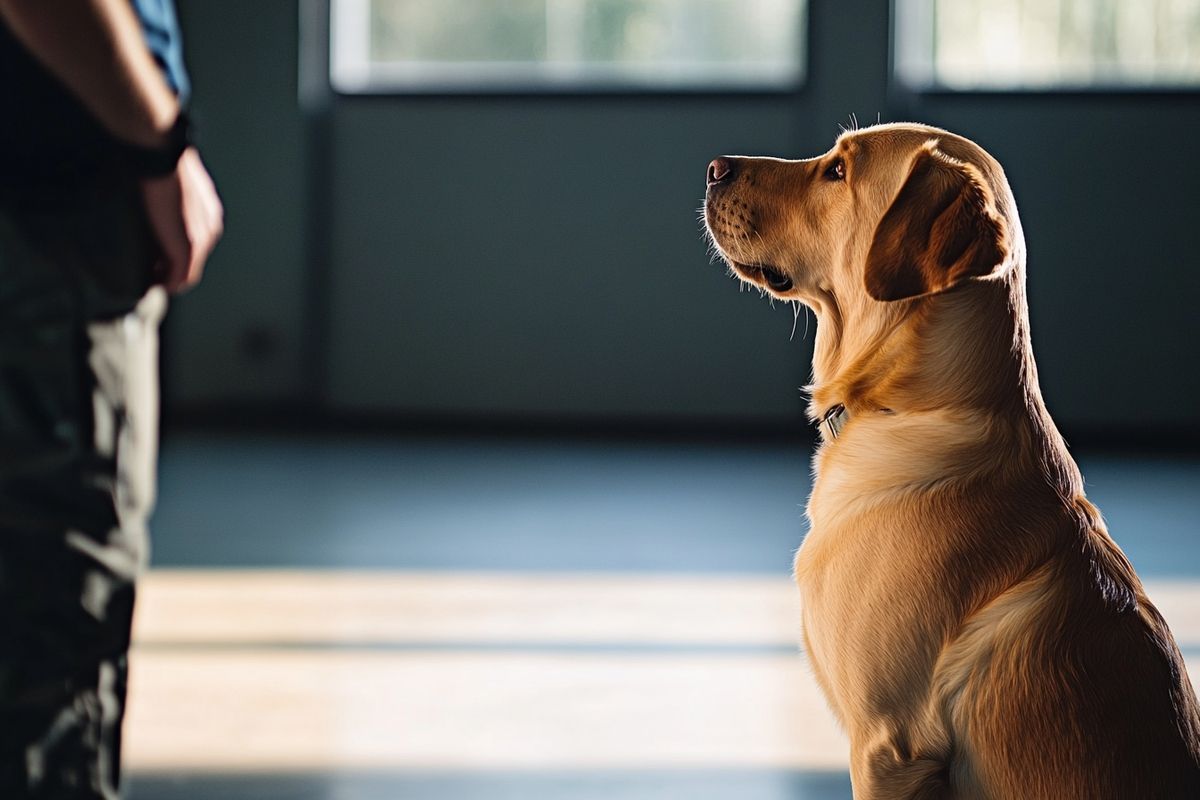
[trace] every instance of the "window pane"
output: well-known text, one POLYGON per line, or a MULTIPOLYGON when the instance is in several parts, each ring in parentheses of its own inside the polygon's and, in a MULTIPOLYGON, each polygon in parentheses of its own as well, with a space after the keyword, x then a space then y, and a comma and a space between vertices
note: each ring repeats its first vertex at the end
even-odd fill
POLYGON ((485 90, 580 88, 782 88, 794 85, 800 78, 804 0, 332 0, 331 78, 338 91, 485 90))
POLYGON ((935 84, 954 89, 1158 86, 1200 86, 1200 0, 932 0, 931 80, 935 84))

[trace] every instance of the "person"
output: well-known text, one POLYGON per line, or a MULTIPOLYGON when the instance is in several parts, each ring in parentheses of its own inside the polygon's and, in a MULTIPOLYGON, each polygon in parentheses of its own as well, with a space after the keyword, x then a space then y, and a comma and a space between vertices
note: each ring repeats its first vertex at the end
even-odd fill
POLYGON ((118 798, 121 730, 136 576, 148 561, 146 522, 154 494, 158 422, 157 335, 167 295, 195 285, 222 231, 224 210, 191 137, 179 33, 171 0, 0 0, 0 798, 118 798))

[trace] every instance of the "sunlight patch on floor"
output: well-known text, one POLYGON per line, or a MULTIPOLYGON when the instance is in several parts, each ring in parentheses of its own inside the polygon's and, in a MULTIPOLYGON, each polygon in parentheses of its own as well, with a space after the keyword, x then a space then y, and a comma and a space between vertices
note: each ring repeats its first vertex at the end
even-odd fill
MULTIPOLYGON (((151 572, 140 588, 126 737, 126 765, 133 771, 291 772, 348 769, 615 769, 711 768, 845 769, 847 748, 798 650, 797 594, 787 578, 672 575, 168 570, 151 572)), ((1200 646, 1200 583, 1173 581, 1147 587, 1185 648, 1200 646)))
POLYGON ((799 639, 798 593, 787 578, 563 573, 554 574, 332 571, 266 571, 152 570, 140 587, 135 639, 141 643, 396 643, 405 642, 640 643, 764 645, 795 644, 799 639))

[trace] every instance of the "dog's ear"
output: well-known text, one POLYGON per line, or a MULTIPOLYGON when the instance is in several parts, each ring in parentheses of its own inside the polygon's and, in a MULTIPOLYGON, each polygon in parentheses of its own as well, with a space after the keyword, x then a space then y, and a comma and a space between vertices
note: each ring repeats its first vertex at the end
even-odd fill
POLYGON ((906 180, 876 228, 867 258, 865 277, 867 291, 875 300, 894 301, 943 291, 969 278, 988 276, 1000 267, 1007 255, 1005 222, 996 212, 994 201, 979 172, 974 166, 951 158, 936 148, 936 142, 929 142, 915 157, 906 180))

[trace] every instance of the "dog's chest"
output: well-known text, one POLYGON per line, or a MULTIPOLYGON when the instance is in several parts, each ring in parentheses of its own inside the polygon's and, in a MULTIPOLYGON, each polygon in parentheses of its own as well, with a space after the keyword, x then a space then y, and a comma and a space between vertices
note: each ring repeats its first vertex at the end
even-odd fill
POLYGON ((886 707, 894 711, 916 701, 920 693, 909 690, 922 683, 933 667, 941 630, 946 626, 937 601, 936 579, 905 551, 920 550, 904 543, 905 533, 888 527, 885 515, 869 514, 841 519, 838 525, 814 525, 797 554, 795 570, 802 600, 802 616, 808 656, 840 716, 847 721, 863 713, 879 714, 886 707))

